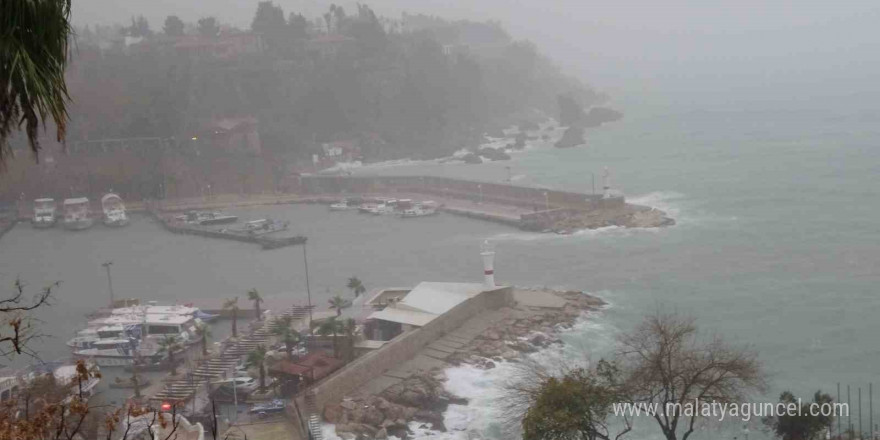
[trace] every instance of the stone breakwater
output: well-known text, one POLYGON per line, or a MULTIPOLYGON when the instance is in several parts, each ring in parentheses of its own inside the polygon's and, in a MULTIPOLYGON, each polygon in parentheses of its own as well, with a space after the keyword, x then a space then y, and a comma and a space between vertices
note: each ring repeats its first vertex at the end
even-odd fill
POLYGON ((554 291, 547 289, 524 290, 519 288, 520 293, 539 292, 548 293, 561 300, 551 308, 520 303, 514 306, 502 308, 492 319, 492 323, 480 334, 447 358, 447 366, 419 372, 373 395, 359 395, 325 407, 323 415, 325 422, 335 424, 336 434, 344 439, 383 439, 393 436, 403 439, 411 437, 410 424, 416 422, 435 431, 446 431, 443 414, 450 404, 467 405, 467 400, 446 391, 444 370, 449 366, 467 364, 483 369, 493 369, 498 362, 516 362, 524 355, 561 343, 558 333, 569 328, 586 313, 597 310, 606 304, 601 299, 578 291, 554 291))

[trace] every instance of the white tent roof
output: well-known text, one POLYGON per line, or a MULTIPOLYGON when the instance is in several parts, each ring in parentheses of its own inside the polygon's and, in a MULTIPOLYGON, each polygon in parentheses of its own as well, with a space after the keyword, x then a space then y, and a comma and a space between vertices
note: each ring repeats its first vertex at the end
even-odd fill
POLYGON ((412 325, 422 327, 437 317, 439 315, 416 311, 398 309, 392 306, 389 306, 382 310, 374 313, 369 316, 370 319, 377 319, 404 324, 412 325))
POLYGON ((457 305, 485 291, 485 285, 478 283, 421 282, 400 301, 370 315, 368 319, 377 319, 411 325, 422 326, 439 316, 445 313, 457 305))
POLYGON ((435 282, 422 282, 406 295, 403 300, 396 304, 396 308, 421 311, 438 315, 442 314, 464 301, 477 295, 485 290, 485 286, 480 283, 457 283, 435 282))
POLYGON ((73 198, 65 199, 64 202, 65 205, 76 204, 88 203, 90 199, 83 197, 79 197, 81 198, 73 198))

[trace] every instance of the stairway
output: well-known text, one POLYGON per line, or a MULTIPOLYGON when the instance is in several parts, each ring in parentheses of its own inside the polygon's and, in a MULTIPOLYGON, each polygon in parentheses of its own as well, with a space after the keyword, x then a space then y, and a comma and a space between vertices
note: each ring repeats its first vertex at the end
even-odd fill
POLYGON ((305 408, 310 440, 322 440, 322 425, 320 416, 315 401, 315 394, 313 390, 309 390, 304 397, 305 408))

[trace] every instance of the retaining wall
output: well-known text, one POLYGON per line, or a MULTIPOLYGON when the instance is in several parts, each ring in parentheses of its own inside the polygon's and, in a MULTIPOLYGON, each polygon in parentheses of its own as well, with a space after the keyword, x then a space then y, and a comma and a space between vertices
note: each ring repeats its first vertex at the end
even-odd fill
POLYGON ((380 348, 357 359, 316 385, 312 389, 316 397, 316 408, 321 412, 326 404, 340 401, 346 396, 375 378, 413 358, 426 346, 447 333, 456 329, 469 319, 484 311, 497 309, 513 304, 512 287, 504 287, 493 291, 485 292, 458 305, 426 325, 400 335, 380 348))
POLYGON ((587 194, 547 189, 526 187, 486 182, 480 182, 430 176, 301 176, 301 183, 303 190, 311 194, 342 194, 385 193, 397 191, 407 193, 434 194, 440 197, 462 199, 478 202, 488 202, 539 210, 562 208, 586 210, 602 207, 623 206, 624 198, 602 199, 601 195, 587 194))

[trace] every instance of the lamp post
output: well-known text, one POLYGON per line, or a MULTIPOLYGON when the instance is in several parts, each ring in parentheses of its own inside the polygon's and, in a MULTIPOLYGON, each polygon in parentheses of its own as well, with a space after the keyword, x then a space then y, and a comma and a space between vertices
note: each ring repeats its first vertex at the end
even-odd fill
POLYGON ((510 166, 506 166, 507 176, 507 182, 509 185, 512 184, 512 179, 511 168, 510 166))
POLYGON ((308 268, 307 251, 307 244, 303 242, 303 256, 304 262, 305 276, 307 291, 308 308, 309 318, 309 326, 311 329, 312 319, 312 308, 310 291, 309 272, 308 268))
POLYGON ((549 193, 546 191, 543 192, 543 193, 545 200, 545 210, 549 211, 550 210, 549 203, 549 193))
POLYGON ((479 203, 482 204, 483 202, 483 198, 482 185, 480 184, 478 184, 479 196, 479 203))
POLYGON ((115 303, 115 298, 113 289, 112 280, 110 269, 113 263, 111 260, 106 262, 101 265, 106 269, 107 275, 109 292, 110 296, 110 306, 112 309, 115 303))

